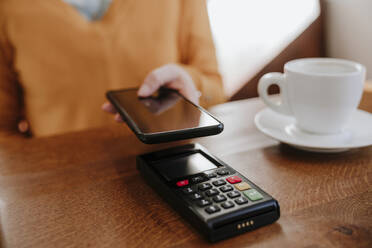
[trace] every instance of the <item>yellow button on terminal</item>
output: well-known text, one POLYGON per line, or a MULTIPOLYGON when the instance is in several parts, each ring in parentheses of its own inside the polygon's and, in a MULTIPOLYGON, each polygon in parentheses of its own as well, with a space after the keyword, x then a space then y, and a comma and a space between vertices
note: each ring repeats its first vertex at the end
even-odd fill
POLYGON ((251 187, 248 183, 244 182, 242 182, 234 185, 236 188, 237 189, 240 191, 243 191, 251 188, 251 187))

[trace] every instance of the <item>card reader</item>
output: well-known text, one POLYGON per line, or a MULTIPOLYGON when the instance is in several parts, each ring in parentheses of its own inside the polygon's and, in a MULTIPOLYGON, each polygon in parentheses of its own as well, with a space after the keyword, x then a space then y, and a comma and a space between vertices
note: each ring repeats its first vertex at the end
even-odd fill
POLYGON ((151 187, 155 190, 177 211, 211 242, 222 240, 260 227, 274 222, 280 218, 280 209, 277 201, 249 180, 219 159, 209 153, 205 148, 198 144, 191 144, 137 156, 137 168, 151 187))

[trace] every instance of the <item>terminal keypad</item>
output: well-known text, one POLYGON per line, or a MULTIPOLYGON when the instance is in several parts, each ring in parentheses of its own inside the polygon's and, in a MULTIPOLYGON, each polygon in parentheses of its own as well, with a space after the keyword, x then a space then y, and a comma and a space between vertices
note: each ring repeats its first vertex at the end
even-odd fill
POLYGON ((251 203, 253 203, 264 199, 263 195, 258 191, 248 182, 247 182, 238 175, 235 174, 226 169, 223 168, 218 170, 206 173, 205 172, 203 178, 196 177, 190 182, 195 184, 182 187, 182 193, 186 196, 200 208, 203 208, 208 215, 212 215, 219 212, 240 207, 244 207, 251 203))

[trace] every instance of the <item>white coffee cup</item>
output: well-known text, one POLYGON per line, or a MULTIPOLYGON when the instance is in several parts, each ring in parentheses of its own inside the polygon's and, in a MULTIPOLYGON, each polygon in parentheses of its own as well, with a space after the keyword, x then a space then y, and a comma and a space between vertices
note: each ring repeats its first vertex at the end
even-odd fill
POLYGON ((287 62, 284 66, 284 73, 280 73, 274 72, 265 74, 260 80, 258 86, 259 95, 266 104, 273 110, 282 114, 293 116, 295 118, 297 127, 304 131, 320 134, 332 134, 342 132, 359 104, 363 90, 363 86, 365 79, 366 70, 364 66, 358 63, 342 59, 326 58, 305 58, 287 62), (280 89, 281 102, 274 102, 268 95, 268 91, 269 86, 274 84, 278 85, 280 89))

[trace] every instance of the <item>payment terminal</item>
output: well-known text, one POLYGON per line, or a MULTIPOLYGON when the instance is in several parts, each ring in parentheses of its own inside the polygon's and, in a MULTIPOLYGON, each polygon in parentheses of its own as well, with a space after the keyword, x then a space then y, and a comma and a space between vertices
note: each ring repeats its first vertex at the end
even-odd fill
POLYGON ((177 211, 210 241, 214 242, 240 234, 274 222, 280 218, 280 210, 278 202, 272 197, 252 182, 219 159, 212 155, 203 147, 196 143, 137 156, 137 167, 149 185, 155 190, 177 211))

